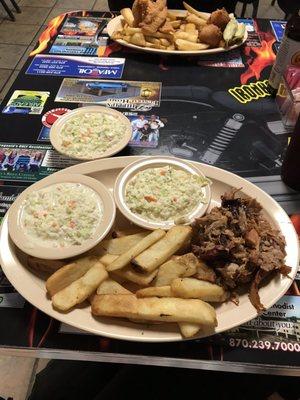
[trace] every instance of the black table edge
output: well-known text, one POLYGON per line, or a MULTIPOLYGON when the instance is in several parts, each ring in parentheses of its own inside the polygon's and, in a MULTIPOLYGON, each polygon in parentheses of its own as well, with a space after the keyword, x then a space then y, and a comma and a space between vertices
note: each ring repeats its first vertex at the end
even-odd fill
POLYGON ((26 348, 5 346, 0 348, 0 354, 3 356, 9 356, 56 359, 99 362, 154 366, 194 369, 215 371, 258 374, 273 375, 296 376, 300 376, 300 367, 295 367, 283 365, 260 364, 231 362, 227 361, 221 361, 188 359, 161 357, 156 357, 140 355, 120 354, 105 352, 100 353, 84 351, 75 351, 67 350, 26 348))

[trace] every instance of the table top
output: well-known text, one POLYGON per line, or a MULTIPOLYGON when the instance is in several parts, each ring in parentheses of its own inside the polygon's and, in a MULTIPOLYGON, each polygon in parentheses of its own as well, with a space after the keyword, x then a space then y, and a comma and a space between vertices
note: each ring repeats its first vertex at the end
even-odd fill
MULTIPOLYGON (((149 122, 152 114, 161 124, 152 137, 133 136, 130 145, 118 155, 150 155, 165 154, 203 162, 223 168, 251 180, 270 194, 290 213, 300 212, 300 195, 288 189, 279 178, 283 151, 288 141, 289 133, 283 125, 274 100, 267 92, 266 81, 279 44, 268 20, 248 20, 249 38, 246 46, 235 51, 213 56, 199 57, 170 57, 134 52, 108 40, 104 32, 100 34, 101 47, 74 31, 80 21, 99 24, 102 18, 111 18, 114 13, 88 12, 75 12, 52 19, 41 36, 38 44, 16 79, 1 106, 0 121, 0 164, 4 166, 3 154, 14 150, 23 155, 40 153, 36 164, 25 170, 20 161, 18 168, 0 167, 1 200, 0 217, 4 216, 6 210, 19 193, 34 181, 72 164, 71 160, 58 155, 49 144, 49 128, 57 116, 70 109, 77 108, 81 103, 58 100, 57 94, 65 77, 75 74, 63 72, 61 56, 79 55, 85 57, 100 56, 126 58, 122 81, 161 82, 161 100, 154 106, 129 106, 125 102, 118 110, 124 112, 132 121, 143 114, 149 122), (20 96, 23 102, 28 107, 25 115, 15 111, 10 98, 20 96), (57 65, 43 69, 37 63, 45 65, 45 56, 50 54, 57 65), (27 96, 39 99, 35 104, 27 96)), ((295 375, 300 375, 299 353, 300 349, 300 309, 299 274, 286 295, 274 306, 258 318, 236 329, 205 339, 166 344, 134 343, 109 339, 83 333, 50 318, 24 301, 2 274, 0 278, 0 319, 5 329, 0 330, 1 353, 39 357, 86 360, 232 371, 295 375)), ((93 71, 85 71, 84 79, 95 79, 95 67, 93 71)), ((73 86, 82 82, 76 77, 71 82, 73 86)), ((86 94, 85 88, 80 87, 80 94, 86 94)))

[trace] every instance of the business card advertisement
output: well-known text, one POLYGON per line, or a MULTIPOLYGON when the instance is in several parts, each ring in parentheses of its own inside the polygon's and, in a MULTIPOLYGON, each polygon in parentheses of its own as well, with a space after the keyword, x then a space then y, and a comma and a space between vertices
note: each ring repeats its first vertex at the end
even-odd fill
POLYGON ((13 93, 6 106, 3 108, 2 113, 7 114, 41 114, 43 110, 45 104, 51 92, 37 91, 19 90, 15 90, 13 93))
POLYGON ((44 75, 68 77, 83 77, 98 78, 121 79, 125 62, 125 58, 110 58, 106 57, 101 58, 95 57, 69 56, 49 55, 36 55, 34 58, 26 72, 26 74, 33 75, 44 75))

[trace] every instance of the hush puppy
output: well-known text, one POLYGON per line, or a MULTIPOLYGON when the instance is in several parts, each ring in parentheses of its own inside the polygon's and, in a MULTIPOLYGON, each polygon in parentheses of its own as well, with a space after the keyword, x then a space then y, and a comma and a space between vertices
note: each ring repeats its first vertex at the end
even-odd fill
POLYGON ((223 31, 230 20, 229 14, 227 12, 224 8, 222 9, 217 9, 216 11, 212 12, 210 17, 208 21, 208 23, 213 24, 217 26, 223 31))
POLYGON ((222 32, 218 26, 211 24, 209 24, 205 26, 199 31, 199 41, 203 43, 207 44, 211 47, 218 47, 219 44, 222 38, 222 32))

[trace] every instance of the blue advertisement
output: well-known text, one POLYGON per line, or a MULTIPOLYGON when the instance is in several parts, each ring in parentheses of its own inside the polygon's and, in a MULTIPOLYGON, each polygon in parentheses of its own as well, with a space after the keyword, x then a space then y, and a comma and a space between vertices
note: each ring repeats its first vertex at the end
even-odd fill
POLYGON ((112 58, 104 57, 106 58, 72 56, 48 55, 36 55, 27 70, 25 74, 34 75, 46 75, 68 77, 85 77, 106 79, 104 78, 113 79, 120 79, 122 76, 125 60, 124 58, 112 58))
POLYGON ((276 39, 279 42, 281 42, 282 38, 283 38, 286 25, 286 21, 270 21, 271 26, 276 39))

